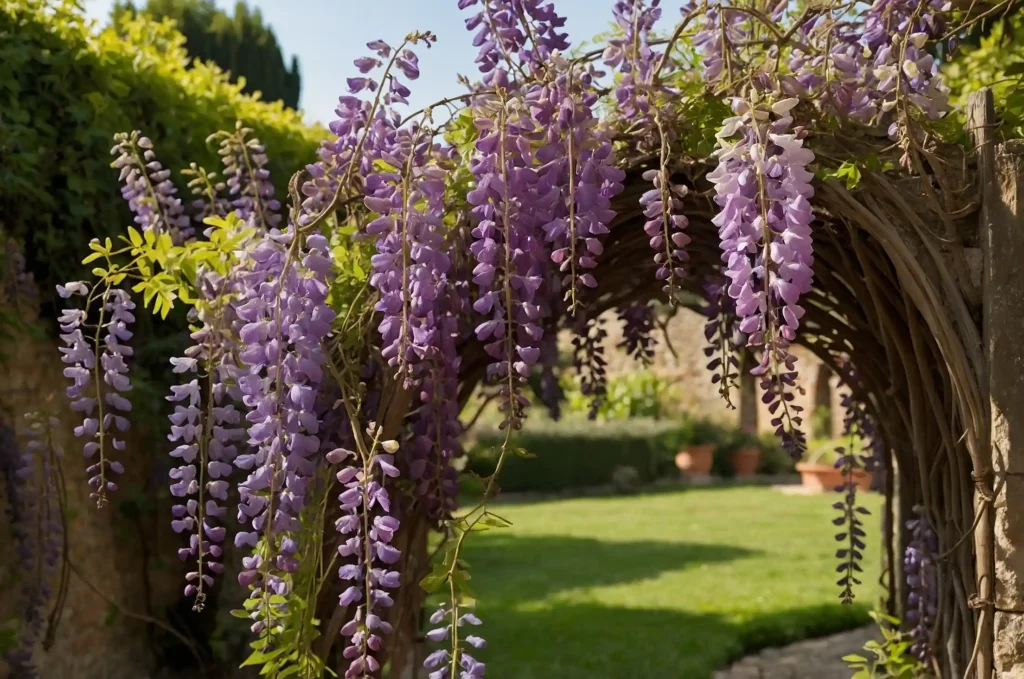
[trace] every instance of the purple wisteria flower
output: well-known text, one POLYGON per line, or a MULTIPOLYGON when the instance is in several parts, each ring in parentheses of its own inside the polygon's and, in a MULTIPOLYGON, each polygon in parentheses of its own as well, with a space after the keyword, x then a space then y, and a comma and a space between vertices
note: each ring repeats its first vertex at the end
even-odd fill
MULTIPOLYGON (((702 63, 704 70, 702 75, 705 81, 712 85, 729 84, 733 78, 743 73, 746 67, 740 53, 740 44, 745 41, 750 33, 748 16, 740 12, 730 11, 727 5, 717 3, 708 5, 703 15, 702 27, 693 40, 694 47, 698 49, 704 57, 702 63)), ((680 10, 684 18, 703 8, 699 3, 687 2, 680 10)))
POLYGON ((172 414, 169 440, 179 442, 170 455, 183 463, 170 471, 172 496, 183 499, 185 503, 172 506, 172 527, 177 533, 189 532, 189 545, 178 550, 180 560, 195 559, 196 569, 186 574, 185 596, 194 598, 194 610, 201 611, 205 605, 206 591, 213 583, 213 575, 223 573, 224 567, 219 560, 223 553, 222 543, 227 531, 224 518, 227 512, 222 504, 227 498, 232 464, 238 452, 235 442, 245 438, 245 430, 240 427, 241 415, 228 398, 233 389, 227 379, 237 376, 237 370, 224 350, 222 333, 205 323, 191 335, 194 342, 184 357, 171 359, 172 372, 188 376, 203 371, 202 384, 198 378, 172 388, 167 400, 177 403, 172 414))
POLYGON ((925 514, 923 506, 914 507, 915 518, 908 520, 906 524, 910 539, 906 547, 903 560, 905 577, 908 590, 906 620, 912 627, 910 632, 913 642, 911 653, 925 664, 930 662, 933 652, 931 641, 933 628, 938 612, 937 566, 938 540, 925 514))
POLYGON ((335 314, 326 304, 328 289, 326 278, 332 268, 327 239, 318 233, 307 237, 303 248, 293 241, 301 236, 272 229, 250 252, 250 268, 238 277, 243 290, 234 310, 242 325, 240 360, 247 370, 237 380, 247 412, 250 452, 236 456, 234 465, 250 473, 239 486, 239 522, 248 522, 253 530, 236 533, 235 546, 249 545, 255 552, 244 560, 239 582, 252 588, 252 598, 260 601, 252 613, 255 634, 270 634, 274 620, 282 614, 287 604, 269 604, 269 593, 285 596, 290 592, 290 575, 297 569, 295 533, 300 529, 298 515, 305 503, 308 483, 315 469, 319 447, 319 421, 315 407, 326 359, 322 345, 335 314))
POLYGON ((665 282, 664 290, 672 303, 676 303, 681 290, 681 282, 686 274, 684 266, 689 257, 685 249, 692 239, 684 231, 688 225, 688 219, 681 213, 683 206, 682 200, 688 193, 687 186, 673 183, 668 168, 646 170, 642 178, 653 183, 653 188, 644 193, 640 200, 646 219, 644 230, 649 238, 649 244, 655 252, 656 278, 665 282))
POLYGON ((727 293, 736 303, 739 330, 748 337, 748 346, 762 348, 761 362, 751 372, 759 377, 776 431, 789 453, 798 458, 806 444, 804 434, 799 430, 801 407, 794 405, 795 357, 788 351, 805 310, 799 304, 800 296, 810 291, 813 280, 811 230, 813 216, 809 199, 813 196, 812 173, 806 168, 815 155, 803 146, 803 141, 789 130, 793 120, 788 114, 798 102, 792 97, 767 105, 736 98, 733 103, 734 116, 726 119, 719 134, 718 167, 707 176, 715 186, 715 201, 721 210, 712 221, 717 226, 729 283, 727 293))
POLYGON ((492 84, 494 75, 503 66, 511 69, 524 68, 530 71, 543 68, 554 53, 567 51, 569 47, 567 34, 559 31, 565 24, 566 20, 555 12, 554 3, 543 0, 458 0, 458 9, 481 8, 477 12, 465 20, 466 30, 475 31, 473 45, 479 49, 476 61, 481 72, 486 74, 485 83, 492 84))
POLYGON ((63 545, 63 524, 56 483, 57 461, 64 454, 53 438, 53 432, 60 424, 58 420, 34 412, 26 416, 25 447, 19 449, 14 429, 0 423, 0 471, 6 498, 6 516, 14 541, 14 551, 9 565, 15 575, 16 590, 8 593, 17 598, 21 625, 3 657, 11 677, 34 679, 39 676, 33 660, 33 650, 43 631, 46 622, 47 606, 53 594, 50 582, 57 569, 63 545))
POLYGON ((280 203, 274 198, 275 190, 266 167, 268 160, 265 147, 257 138, 251 136, 253 130, 245 128, 239 120, 234 134, 220 133, 213 135, 209 139, 221 138, 218 152, 222 159, 224 183, 217 188, 227 195, 227 199, 240 219, 263 231, 276 228, 281 222, 280 203))
POLYGON ((646 367, 650 365, 654 356, 654 348, 656 341, 652 335, 655 324, 655 309, 651 302, 634 301, 618 309, 618 317, 622 325, 622 340, 618 346, 629 356, 636 360, 646 367))
POLYGON ((372 257, 373 273, 369 283, 381 292, 375 309, 383 314, 379 329, 383 341, 382 356, 411 385, 419 382, 432 363, 440 359, 440 344, 443 334, 438 326, 446 314, 441 310, 450 263, 447 244, 442 230, 445 192, 445 170, 428 162, 429 145, 422 131, 414 127, 413 131, 399 130, 393 136, 394 141, 382 149, 382 157, 388 159, 395 171, 379 172, 366 177, 366 207, 379 216, 366 226, 367 234, 376 237, 377 254, 372 257))
POLYGON ((435 642, 452 641, 452 650, 440 649, 428 655, 424 662, 424 667, 429 670, 428 679, 445 679, 456 676, 452 672, 458 671, 458 679, 482 679, 486 673, 486 665, 467 653, 465 648, 457 643, 452 629, 457 626, 460 630, 458 641, 464 642, 475 649, 484 649, 487 645, 485 639, 473 634, 465 634, 461 628, 467 625, 476 627, 483 623, 474 613, 460 611, 461 606, 452 609, 448 603, 442 603, 429 619, 430 625, 440 625, 427 632, 426 636, 429 641, 435 642))
POLYGON ((192 236, 194 231, 171 179, 171 171, 164 168, 156 157, 151 140, 134 130, 131 134, 119 133, 114 137, 115 143, 110 154, 118 157, 110 165, 120 171, 119 180, 124 183, 121 192, 135 216, 135 222, 144 231, 170 234, 176 243, 183 242, 192 236))
POLYGON ((336 477, 343 487, 339 500, 343 514, 334 525, 343 539, 337 551, 345 561, 337 573, 343 581, 351 582, 339 597, 339 607, 355 606, 351 617, 340 631, 348 640, 342 656, 351 661, 345 675, 346 679, 354 679, 373 674, 381 668, 375 654, 383 648, 385 636, 393 631, 392 625, 385 620, 386 612, 395 603, 388 591, 400 587, 400 573, 394 569, 402 554, 391 542, 400 525, 399 520, 391 515, 391 498, 385 486, 386 479, 398 477, 399 471, 394 457, 399 447, 396 441, 379 441, 379 433, 371 422, 366 433, 374 442, 364 454, 338 448, 327 455, 328 462, 344 465, 336 477), (370 526, 368 533, 364 531, 364 525, 370 526))
POLYGON ((107 492, 116 491, 117 486, 108 474, 123 474, 123 466, 108 457, 108 442, 116 450, 125 450, 125 441, 117 436, 129 429, 129 421, 122 414, 131 410, 131 403, 122 394, 131 390, 126 359, 133 355, 133 349, 125 343, 133 334, 127 327, 136 320, 132 311, 136 308, 127 291, 108 288, 100 294, 101 306, 99 322, 104 333, 101 346, 94 346, 83 333, 93 292, 82 281, 56 287, 61 297, 88 296, 87 309, 65 309, 59 318, 62 341, 66 346, 60 348, 65 365, 64 375, 74 381, 67 389, 73 411, 83 413, 83 423, 74 429, 74 436, 87 439, 82 451, 87 459, 97 456, 97 461, 88 467, 90 496, 102 508, 108 504, 107 492), (93 381, 101 375, 106 387, 93 381))
POLYGON ((704 349, 705 356, 711 360, 705 366, 712 373, 712 383, 718 385, 719 393, 729 408, 735 408, 730 395, 738 388, 738 372, 740 365, 738 354, 746 339, 738 331, 735 310, 735 302, 727 293, 728 283, 724 276, 719 275, 705 281, 703 287, 705 304, 703 312, 707 320, 704 330, 705 338, 708 344, 704 349))
POLYGON ((578 374, 581 394, 591 399, 591 406, 587 417, 592 420, 596 418, 604 401, 607 391, 607 361, 604 356, 605 349, 603 343, 607 336, 607 331, 603 326, 603 319, 599 317, 589 319, 581 315, 577 319, 573 338, 574 354, 574 363, 578 374))
POLYGON ((613 7, 614 20, 623 32, 623 37, 610 39, 603 55, 603 63, 623 74, 614 91, 618 112, 625 120, 650 122, 652 87, 655 68, 663 55, 651 46, 653 28, 662 15, 660 0, 651 0, 649 7, 644 0, 618 0, 613 7))
POLYGON ((538 223, 532 212, 536 199, 532 190, 536 179, 531 148, 526 138, 536 131, 536 123, 525 113, 518 99, 497 103, 498 111, 490 111, 493 117, 477 117, 475 124, 480 134, 471 166, 477 185, 467 195, 476 223, 470 248, 477 262, 473 272, 473 281, 481 291, 473 306, 486 320, 476 326, 476 336, 492 360, 487 369, 487 378, 500 383, 501 409, 504 415, 502 427, 520 428, 528 401, 520 389, 540 356, 539 344, 544 334, 540 321, 542 313, 537 294, 543 283, 547 260, 538 223))
POLYGON ((592 80, 599 74, 591 70, 569 71, 570 65, 560 58, 552 61, 555 68, 564 68, 551 83, 538 87, 531 87, 525 97, 541 143, 534 156, 541 165, 537 168, 532 207, 551 248, 551 258, 563 275, 561 285, 571 314, 576 314, 581 288, 596 288, 597 282, 592 273, 603 250, 602 237, 607 234, 615 213, 611 208, 611 199, 623 190, 624 172, 613 165, 612 146, 593 111, 598 99, 592 80))

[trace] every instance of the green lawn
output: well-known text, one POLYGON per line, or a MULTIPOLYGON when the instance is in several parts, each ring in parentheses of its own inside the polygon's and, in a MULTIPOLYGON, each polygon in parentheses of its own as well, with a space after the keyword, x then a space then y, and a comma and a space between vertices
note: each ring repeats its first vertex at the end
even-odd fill
MULTIPOLYGON (((494 511, 513 522, 513 528, 471 535, 466 551, 488 648, 478 654, 488 665, 488 679, 702 679, 747 651, 846 629, 868 621, 866 613, 878 588, 879 552, 874 543, 865 557, 865 571, 858 606, 843 606, 837 602, 831 496, 793 497, 765 488, 710 488, 625 497, 495 505, 494 511)), ((873 516, 867 517, 868 543, 876 542, 880 500, 876 495, 865 498, 873 516)))

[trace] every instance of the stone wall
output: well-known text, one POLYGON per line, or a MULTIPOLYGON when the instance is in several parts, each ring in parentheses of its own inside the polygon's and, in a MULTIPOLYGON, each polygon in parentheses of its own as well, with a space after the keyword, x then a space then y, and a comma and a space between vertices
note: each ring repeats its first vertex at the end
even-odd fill
MULTIPOLYGON (((0 399, 6 419, 24 432, 23 413, 35 411, 51 412, 62 421, 56 436, 66 452, 62 464, 66 485, 67 557, 70 567, 67 596, 51 648, 44 650, 39 643, 35 650, 36 664, 43 679, 146 679, 154 666, 147 624, 118 613, 112 601, 128 611, 146 614, 177 597, 175 577, 152 577, 153 562, 145 559, 142 551, 161 541, 159 527, 130 518, 123 502, 148 484, 144 476, 148 454, 137 433, 131 437, 122 459, 127 472, 109 507, 99 511, 88 497, 86 465, 72 431, 82 417, 71 412, 64 397, 66 383, 56 344, 50 338, 22 335, 3 347, 7 360, 0 363, 0 399)), ((16 566, 9 531, 0 531, 0 575, 11 573, 16 566)), ((0 601, 0 621, 18 615, 16 589, 6 591, 0 601)), ((162 556, 173 555, 174 544, 159 545, 162 556)), ((8 670, 0 658, 0 677, 8 676, 8 670)), ((10 501, 0 489, 0 506, 10 501)))

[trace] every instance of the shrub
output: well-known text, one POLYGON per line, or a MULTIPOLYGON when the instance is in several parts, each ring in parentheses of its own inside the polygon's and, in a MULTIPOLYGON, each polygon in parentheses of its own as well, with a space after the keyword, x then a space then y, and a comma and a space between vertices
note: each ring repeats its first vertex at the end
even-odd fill
MULTIPOLYGON (((677 445, 689 423, 667 422, 634 419, 602 423, 572 419, 559 423, 531 422, 530 426, 516 435, 515 444, 528 452, 532 457, 512 456, 506 457, 500 480, 501 489, 508 491, 556 491, 609 484, 616 467, 627 466, 635 468, 642 482, 648 483, 657 478, 674 472, 673 456, 678 449, 677 445)), ((504 437, 504 433, 496 431, 481 433, 469 456, 468 469, 482 476, 493 473, 496 462, 496 451, 504 437)))
POLYGON ((270 171, 280 193, 291 173, 313 159, 322 132, 305 125, 298 112, 243 94, 239 85, 230 83, 227 75, 213 64, 189 63, 182 36, 169 21, 158 23, 144 17, 126 17, 96 35, 73 0, 0 0, 0 223, 12 235, 25 242, 29 265, 46 291, 78 274, 82 255, 90 238, 119 234, 131 219, 124 201, 112 199, 118 195, 117 171, 109 168, 113 134, 138 128, 158 142, 157 153, 165 166, 179 171, 194 160, 208 170, 220 169, 216 149, 206 145, 206 136, 220 129, 232 129, 241 118, 266 145, 271 159, 270 171))
MULTIPOLYGON (((612 420, 630 418, 646 418, 661 419, 666 413, 666 405, 673 399, 676 389, 662 378, 650 371, 644 370, 608 379, 605 394, 602 399, 596 417, 602 420, 612 420)), ((578 383, 578 377, 565 375, 562 386, 566 396, 566 412, 571 413, 590 413, 592 398, 583 394, 578 383)))
MULTIPOLYGON (((530 457, 507 456, 499 483, 504 490, 519 492, 537 491, 548 492, 602 485, 612 482, 617 467, 633 467, 640 483, 649 483, 659 478, 677 476, 674 457, 684 446, 711 443, 716 446, 712 474, 729 478, 734 474, 727 455, 741 446, 754 445, 762 450, 759 474, 791 473, 794 464, 773 436, 753 437, 704 419, 683 418, 675 421, 659 421, 641 418, 594 423, 577 417, 559 422, 531 421, 527 428, 516 435, 515 445, 527 451, 530 457)), ((467 468, 481 476, 488 476, 495 470, 496 454, 505 434, 496 430, 480 432, 469 452, 467 468)))

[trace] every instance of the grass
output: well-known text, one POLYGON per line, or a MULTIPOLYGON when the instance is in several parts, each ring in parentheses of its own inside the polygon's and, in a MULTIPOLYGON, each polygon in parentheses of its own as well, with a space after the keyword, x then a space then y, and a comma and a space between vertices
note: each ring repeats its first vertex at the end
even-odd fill
POLYGON ((714 671, 750 651, 851 628, 868 621, 867 612, 876 593, 880 557, 871 533, 881 509, 878 496, 863 498, 871 511, 864 577, 857 605, 841 606, 836 595, 832 497, 787 496, 767 488, 710 488, 625 497, 498 505, 493 510, 514 523, 512 528, 472 535, 465 550, 484 627, 477 629, 490 643, 477 657, 487 662, 489 679, 614 679, 655 678, 706 679, 714 671))

